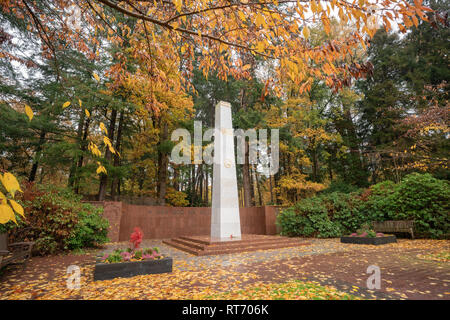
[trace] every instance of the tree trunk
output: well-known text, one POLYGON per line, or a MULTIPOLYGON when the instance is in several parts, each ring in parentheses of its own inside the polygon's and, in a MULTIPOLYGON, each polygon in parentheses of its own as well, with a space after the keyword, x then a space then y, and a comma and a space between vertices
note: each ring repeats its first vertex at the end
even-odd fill
POLYGON ((35 155, 36 159, 33 162, 29 177, 29 182, 34 182, 35 180, 39 162, 37 158, 39 153, 42 149, 42 145, 45 143, 45 139, 46 133, 44 130, 41 130, 41 132, 38 145, 36 149, 35 155))
MULTIPOLYGON (((115 150, 120 153, 121 149, 122 132, 123 128, 124 116, 124 111, 121 111, 119 118, 119 121, 117 135, 115 147, 115 150)), ((111 186, 111 196, 115 201, 116 191, 118 194, 119 190, 118 191, 119 183, 119 178, 116 174, 113 179, 111 186)), ((120 164, 120 158, 117 152, 114 156, 114 160, 113 165, 114 167, 118 167, 120 164)))
POLYGON ((205 175, 205 203, 208 207, 209 201, 209 187, 208 182, 209 184, 208 178, 209 176, 207 168, 207 165, 204 166, 206 166, 205 175))
POLYGON ((194 206, 195 200, 195 171, 196 173, 195 166, 197 165, 193 164, 191 165, 190 176, 190 183, 189 190, 191 197, 191 206, 194 206))
POLYGON ((274 202, 273 189, 273 175, 269 175, 269 179, 270 193, 271 203, 272 205, 276 203, 274 202))
POLYGON ((173 168, 174 171, 172 183, 173 188, 177 191, 180 191, 179 180, 179 169, 177 165, 174 165, 173 168))
MULTIPOLYGON (((86 143, 89 130, 90 122, 90 118, 87 118, 85 122, 83 136, 81 142, 81 154, 79 158, 78 157, 78 161, 75 174, 81 167, 82 169, 84 158, 84 152, 86 151, 87 147, 87 143, 86 143)), ((80 186, 79 185, 79 177, 75 176, 74 179, 75 193, 79 195, 79 190, 80 186)))
MULTIPOLYGON (((274 186, 275 186, 279 185, 280 173, 280 171, 279 171, 274 175, 273 179, 274 177, 274 186)), ((278 200, 280 196, 280 194, 279 190, 275 189, 275 191, 274 204, 278 204, 278 200)))
POLYGON ((333 174, 332 172, 331 159, 330 162, 328 166, 329 172, 329 177, 330 181, 333 181, 333 174))
POLYGON ((249 164, 250 168, 250 178, 251 202, 251 206, 255 206, 256 204, 256 200, 255 183, 256 185, 255 177, 255 173, 254 169, 253 164, 249 164))
MULTIPOLYGON (((81 147, 83 131, 85 115, 85 111, 81 110, 80 114, 80 118, 78 123, 77 134, 77 138, 78 146, 81 150, 81 147)), ((79 156, 75 156, 73 160, 72 167, 71 165, 68 181, 68 185, 69 187, 73 187, 75 180, 76 173, 79 156)))
MULTIPOLYGON (((167 179, 168 163, 169 163, 167 154, 166 150, 161 150, 161 147, 158 151, 158 182, 157 187, 158 201, 159 205, 165 205, 165 199, 167 188, 167 179)), ((168 128, 167 123, 164 123, 161 131, 160 138, 160 146, 167 140, 168 136, 168 128)))
POLYGON ((250 175, 249 156, 249 146, 247 141, 245 141, 245 150, 244 163, 242 167, 243 184, 244 198, 244 207, 250 207, 251 205, 252 200, 251 187, 250 175))
POLYGON ((313 179, 314 182, 318 182, 318 161, 317 154, 316 150, 313 150, 312 153, 312 159, 313 179))
POLYGON ((200 201, 202 204, 202 205, 204 204, 203 191, 204 176, 203 171, 203 164, 200 164, 199 167, 199 172, 200 170, 198 181, 199 179, 199 195, 200 201))
POLYGON ((258 194, 259 204, 259 206, 262 206, 263 204, 262 194, 258 177, 258 173, 254 169, 255 179, 256 189, 258 194))
MULTIPOLYGON (((105 199, 107 186, 108 182, 108 177, 107 175, 102 173, 101 175, 99 189, 98 197, 98 201, 102 201, 105 199)), ((111 142, 111 144, 114 139, 114 134, 116 122, 117 114, 117 110, 113 109, 111 113, 111 118, 108 130, 108 138, 109 138, 111 142)), ((109 149, 110 148, 106 148, 105 155, 105 159, 108 164, 111 160, 112 154, 109 149)))

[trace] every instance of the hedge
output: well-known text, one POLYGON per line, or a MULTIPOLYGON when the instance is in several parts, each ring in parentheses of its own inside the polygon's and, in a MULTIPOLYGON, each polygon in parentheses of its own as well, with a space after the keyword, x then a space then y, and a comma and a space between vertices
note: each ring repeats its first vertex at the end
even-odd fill
POLYGON ((337 192, 325 193, 302 200, 293 206, 282 211, 278 217, 277 222, 282 230, 282 235, 293 236, 318 237, 337 237, 354 232, 364 224, 374 221, 395 220, 415 220, 415 232, 419 237, 436 238, 449 238, 450 230, 450 185, 448 181, 436 179, 431 174, 423 174, 415 173, 406 176, 400 183, 396 184, 390 181, 386 181, 373 185, 369 189, 361 190, 350 193, 337 192))

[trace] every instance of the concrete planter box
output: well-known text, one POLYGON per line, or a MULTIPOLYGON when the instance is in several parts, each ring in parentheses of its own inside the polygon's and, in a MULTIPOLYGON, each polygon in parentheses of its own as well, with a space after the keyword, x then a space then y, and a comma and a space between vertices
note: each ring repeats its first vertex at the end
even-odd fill
POLYGON ((171 257, 164 257, 163 259, 155 260, 147 260, 130 262, 112 263, 103 263, 99 262, 95 265, 94 274, 94 280, 107 280, 119 277, 127 278, 128 277, 133 277, 139 275, 152 274, 156 274, 172 272, 172 265, 173 261, 171 257))
POLYGON ((367 237, 347 236, 341 237, 341 243, 362 244, 379 245, 391 243, 397 243, 395 235, 388 235, 390 236, 376 237, 367 237))

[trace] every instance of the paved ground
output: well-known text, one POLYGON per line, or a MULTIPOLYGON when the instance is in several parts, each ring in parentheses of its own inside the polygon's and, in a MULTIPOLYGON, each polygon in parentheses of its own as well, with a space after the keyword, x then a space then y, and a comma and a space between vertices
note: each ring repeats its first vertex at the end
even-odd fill
MULTIPOLYGON (((237 265, 277 260, 316 254, 322 254, 334 252, 340 252, 352 250, 352 246, 342 246, 337 239, 306 239, 308 245, 304 246, 269 250, 265 250, 234 254, 229 254, 213 256, 196 256, 174 248, 165 244, 160 240, 144 240, 140 247, 152 247, 156 246, 160 248, 161 252, 169 256, 173 257, 175 264, 180 271, 188 271, 194 268, 228 267, 233 265, 237 265)), ((124 243, 109 245, 105 252, 110 252, 116 248, 127 248, 130 244, 124 243)))
POLYGON ((428 253, 450 251, 450 241, 414 240, 400 240, 399 243, 380 246, 373 246, 341 244, 338 239, 305 239, 309 244, 305 246, 226 255, 197 257, 167 246, 159 240, 145 240, 141 247, 160 246, 161 252, 174 258, 174 272, 169 274, 141 276, 131 278, 94 282, 91 277, 96 256, 120 246, 127 247, 127 243, 108 245, 104 251, 94 250, 82 255, 65 255, 49 257, 36 257, 24 268, 16 267, 3 271, 0 277, 0 299, 186 299, 200 298, 219 292, 231 292, 269 283, 284 283, 291 280, 313 281, 367 299, 450 299, 450 262, 421 259, 428 253), (67 290, 66 285, 66 268, 70 265, 77 265, 82 268, 81 290, 67 290), (365 272, 370 265, 377 265, 381 271, 381 290, 366 290, 366 280, 370 275, 365 272))
POLYGON ((235 267, 235 269, 243 273, 250 271, 259 275, 259 280, 277 282, 282 282, 288 279, 312 279, 324 284, 332 285, 343 291, 368 298, 415 299, 450 299, 450 264, 441 262, 420 261, 415 257, 423 250, 417 249, 405 249, 389 248, 382 251, 366 250, 360 250, 348 252, 338 252, 300 257, 235 267), (372 265, 380 267, 381 283, 381 290, 366 290, 368 277, 373 273, 367 274, 367 268, 372 265))

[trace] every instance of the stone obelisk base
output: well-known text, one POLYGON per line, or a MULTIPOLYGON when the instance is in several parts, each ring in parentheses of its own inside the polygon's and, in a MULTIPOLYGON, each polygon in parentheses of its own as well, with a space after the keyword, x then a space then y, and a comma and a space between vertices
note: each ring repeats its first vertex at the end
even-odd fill
POLYGON ((302 239, 268 235, 243 234, 240 240, 232 241, 214 241, 208 236, 183 236, 167 240, 163 240, 163 243, 183 251, 197 256, 218 255, 263 250, 277 249, 291 247, 296 247, 310 244, 309 242, 302 239))

